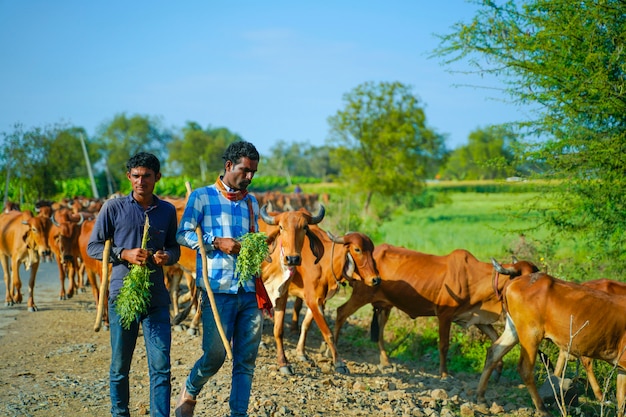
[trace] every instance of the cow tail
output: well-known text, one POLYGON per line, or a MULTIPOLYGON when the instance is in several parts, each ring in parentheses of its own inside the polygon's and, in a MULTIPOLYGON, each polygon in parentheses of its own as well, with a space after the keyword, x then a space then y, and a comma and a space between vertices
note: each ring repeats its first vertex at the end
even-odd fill
POLYGON ((370 340, 373 342, 377 343, 379 340, 379 319, 380 309, 375 307, 373 309, 373 315, 371 324, 370 329, 370 340))
POLYGON ((174 317, 173 321, 173 325, 177 325, 187 318, 193 306, 193 302, 190 302, 188 306, 183 310, 181 311, 174 317))

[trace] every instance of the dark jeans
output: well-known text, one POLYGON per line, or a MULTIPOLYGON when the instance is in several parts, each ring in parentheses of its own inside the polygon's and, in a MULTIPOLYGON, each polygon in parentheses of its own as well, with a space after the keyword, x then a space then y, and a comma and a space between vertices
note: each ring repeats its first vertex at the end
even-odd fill
MULTIPOLYGON (((232 373, 232 384, 229 403, 231 411, 231 416, 246 416, 248 407, 256 359, 262 334, 262 314, 258 307, 255 293, 246 293, 241 290, 238 294, 214 294, 216 306, 225 332, 228 340, 232 341, 233 364, 232 373)), ((189 394, 196 396, 209 379, 220 369, 226 359, 226 351, 216 326, 212 309, 207 294, 202 289, 201 298, 203 333, 202 347, 204 355, 196 362, 185 383, 189 394)))
POLYGON ((113 417, 129 417, 129 398, 130 394, 129 381, 129 372, 141 322, 143 332, 150 379, 150 417, 169 417, 170 413, 171 379, 170 354, 171 344, 171 330, 169 310, 169 306, 165 306, 150 308, 147 314, 142 316, 132 324, 128 331, 123 328, 116 313, 114 304, 109 304, 110 332, 111 348, 110 385, 111 413, 113 417))

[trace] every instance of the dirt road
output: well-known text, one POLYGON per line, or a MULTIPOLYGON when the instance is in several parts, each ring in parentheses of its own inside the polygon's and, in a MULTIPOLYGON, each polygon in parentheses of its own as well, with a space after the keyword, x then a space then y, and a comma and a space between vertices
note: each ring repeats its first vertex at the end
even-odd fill
MULTIPOLYGON (((260 351, 249 412, 251 416, 430 416, 435 417, 499 415, 530 416, 527 391, 516 383, 500 384, 492 389, 507 392, 508 401, 502 406, 482 407, 471 403, 478 378, 476 374, 460 375, 444 380, 415 366, 398 365, 382 371, 377 365, 377 352, 371 348, 359 348, 340 343, 339 350, 351 373, 347 376, 332 373, 330 360, 319 353, 320 339, 318 328, 313 327, 307 344, 310 361, 306 363, 294 362, 296 376, 286 378, 277 371, 271 321, 265 323, 263 341, 268 346, 260 351)), ((59 285, 56 266, 50 263, 41 265, 35 291, 35 299, 39 312, 28 313, 25 304, 0 308, 0 415, 42 417, 109 416, 108 380, 109 344, 108 331, 94 332, 95 308, 91 291, 80 293, 66 301, 58 301, 59 285)), ((181 331, 174 331, 172 352, 173 404, 178 396, 181 384, 200 352, 200 338, 181 331)), ((199 397, 196 416, 228 416, 228 400, 230 381, 230 367, 228 362, 205 388, 199 397)), ((149 385, 144 344, 140 338, 136 349, 131 372, 131 407, 133 416, 148 415, 149 385)), ((286 331, 286 352, 291 359, 297 336, 286 331)))

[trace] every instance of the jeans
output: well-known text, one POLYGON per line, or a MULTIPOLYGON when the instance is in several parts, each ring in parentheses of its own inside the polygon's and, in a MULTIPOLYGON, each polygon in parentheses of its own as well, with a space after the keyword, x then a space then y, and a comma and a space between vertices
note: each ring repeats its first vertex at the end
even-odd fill
MULTIPOLYGON (((231 416, 247 416, 248 407, 256 359, 262 334, 262 314, 258 307, 255 293, 246 293, 241 288, 238 294, 214 294, 215 302, 225 334, 232 345, 233 361, 231 390, 229 403, 231 411, 231 416)), ((225 361, 226 351, 216 326, 212 309, 206 292, 201 290, 201 300, 203 331, 202 344, 203 354, 193 367, 185 383, 189 394, 197 396, 210 377, 217 373, 225 361)))
POLYGON ((169 306, 162 306, 149 308, 148 313, 133 322, 129 330, 124 329, 115 310, 115 304, 109 302, 110 334, 111 347, 110 384, 111 412, 112 417, 129 417, 129 399, 130 395, 129 378, 129 373, 139 331, 139 323, 141 323, 144 339, 150 379, 150 417, 168 417, 170 413, 171 379, 170 353, 171 345, 171 328, 169 310, 169 306))

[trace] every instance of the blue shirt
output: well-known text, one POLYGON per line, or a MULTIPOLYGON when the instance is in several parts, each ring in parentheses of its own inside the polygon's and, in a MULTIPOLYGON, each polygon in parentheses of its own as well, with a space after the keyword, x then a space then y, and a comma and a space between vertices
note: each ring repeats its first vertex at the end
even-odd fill
MULTIPOLYGON (((87 248, 87 254, 93 258, 101 260, 106 239, 112 239, 109 259, 112 264, 112 271, 110 279, 109 300, 113 301, 117 296, 130 269, 130 265, 118 257, 123 249, 131 249, 141 247, 145 218, 146 214, 149 218, 149 238, 147 244, 147 249, 153 251, 162 250, 168 253, 169 257, 168 266, 177 263, 180 256, 180 247, 176 240, 177 219, 175 208, 171 203, 161 200, 154 196, 154 204, 145 210, 132 196, 132 192, 128 196, 112 199, 105 202, 98 215, 87 248)), ((148 261, 148 266, 151 271, 150 279, 153 284, 150 288, 152 293, 150 305, 156 307, 170 304, 169 293, 164 282, 163 268, 148 261)))
MULTIPOLYGON (((258 221, 259 205, 255 197, 249 194, 241 200, 235 201, 227 200, 214 184, 193 191, 190 195, 178 228, 177 239, 180 244, 195 249, 199 249, 198 238, 196 228, 200 224, 202 232, 202 239, 207 252, 207 273, 211 289, 215 293, 237 294, 238 290, 238 278, 235 274, 237 256, 227 254, 219 250, 214 250, 211 244, 213 237, 224 237, 238 239, 250 231, 250 215, 247 201, 251 200, 254 216, 254 230, 258 232, 258 221)), ((202 260, 198 251, 196 266, 196 285, 201 288, 205 288, 202 272, 202 260)), ((248 280, 243 285, 243 289, 247 292, 255 292, 254 280, 248 280)))

